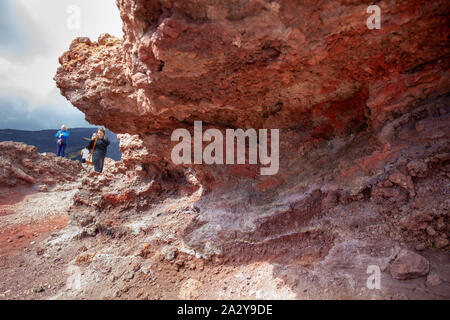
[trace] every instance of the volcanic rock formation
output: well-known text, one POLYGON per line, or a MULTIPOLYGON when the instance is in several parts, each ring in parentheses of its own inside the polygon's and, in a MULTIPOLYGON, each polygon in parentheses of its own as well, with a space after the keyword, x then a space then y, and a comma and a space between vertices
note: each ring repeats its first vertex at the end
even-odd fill
POLYGON ((413 179, 422 179, 415 170, 426 171, 433 163, 425 163, 426 158, 439 153, 434 163, 446 163, 445 154, 448 150, 448 113, 449 62, 447 14, 450 6, 446 1, 412 2, 380 1, 383 24, 381 30, 368 30, 366 23, 366 1, 240 1, 222 2, 200 1, 117 1, 125 30, 123 40, 104 34, 95 43, 85 38, 74 39, 68 52, 62 55, 55 79, 63 95, 85 113, 88 121, 104 125, 117 132, 139 135, 147 152, 144 156, 134 156, 141 164, 140 175, 144 178, 164 174, 191 172, 205 189, 203 196, 205 203, 216 203, 228 222, 219 224, 224 233, 232 233, 247 225, 250 230, 274 215, 266 206, 294 206, 297 200, 281 200, 289 194, 296 194, 300 199, 316 190, 314 198, 373 198, 375 202, 391 198, 408 202, 416 196, 413 179), (170 159, 170 133, 177 128, 192 129, 194 120, 202 120, 205 128, 256 128, 280 128, 280 171, 273 177, 260 176, 255 165, 196 165, 175 168, 170 159), (392 191, 380 191, 377 185, 397 171, 405 172, 389 178, 392 191), (239 200, 232 195, 229 202, 217 203, 220 193, 231 194, 238 192, 239 200), (387 162, 395 163, 406 154, 411 163, 388 167, 387 162), (352 195, 347 197, 329 194, 346 187, 352 195), (410 129, 417 123, 422 141, 410 129), (436 129, 438 136, 425 135, 430 129, 436 129), (266 209, 257 210, 259 204, 266 209))
POLYGON ((450 147, 448 18, 450 5, 449 1, 378 1, 382 19, 381 29, 369 30, 366 25, 368 1, 339 1, 247 0, 225 1, 199 0, 117 0, 125 32, 122 40, 103 33, 96 43, 87 38, 77 38, 61 57, 55 80, 63 95, 86 115, 86 119, 120 134, 122 161, 108 165, 103 176, 92 173, 81 179, 69 212, 77 241, 91 244, 72 264, 85 267, 84 288, 77 291, 82 297, 215 298, 411 298, 450 298, 449 241, 450 147), (280 129, 280 165, 277 175, 260 176, 260 165, 175 164, 171 161, 172 131, 183 127, 193 134, 194 121, 203 121, 203 129, 280 129), (371 290, 366 284, 370 265, 380 267, 382 290, 371 290), (97 278, 104 279, 108 290, 99 290, 97 278), (120 290, 114 291, 119 280, 124 281, 120 290), (109 265, 105 274, 97 271, 109 265), (420 261, 419 267, 407 263, 420 261), (115 270, 128 270, 115 275, 115 270))
POLYGON ((52 153, 39 154, 36 147, 27 145, 22 143, 18 143, 8 141, 0 143, 0 187, 8 186, 13 187, 18 185, 39 184, 45 189, 47 185, 62 184, 75 181, 80 173, 81 167, 81 163, 71 161, 65 158, 57 157, 52 153))

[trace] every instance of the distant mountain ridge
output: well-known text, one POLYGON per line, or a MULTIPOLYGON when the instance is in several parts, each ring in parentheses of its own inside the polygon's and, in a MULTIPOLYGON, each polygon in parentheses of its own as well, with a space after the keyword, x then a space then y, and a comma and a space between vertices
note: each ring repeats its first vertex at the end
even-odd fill
MULTIPOLYGON (((0 142, 5 141, 9 141, 22 142, 26 144, 36 146, 39 153, 49 152, 56 153, 56 138, 55 136, 58 129, 52 130, 53 129, 46 130, 30 131, 10 129, 0 129, 0 142)), ((96 128, 68 128, 70 135, 66 149, 65 157, 73 160, 77 160, 81 161, 80 151, 90 142, 85 138, 89 139, 96 130, 96 128)), ((121 160, 121 154, 119 150, 119 142, 116 134, 107 129, 107 136, 111 143, 107 151, 107 157, 111 158, 116 161, 121 160)))

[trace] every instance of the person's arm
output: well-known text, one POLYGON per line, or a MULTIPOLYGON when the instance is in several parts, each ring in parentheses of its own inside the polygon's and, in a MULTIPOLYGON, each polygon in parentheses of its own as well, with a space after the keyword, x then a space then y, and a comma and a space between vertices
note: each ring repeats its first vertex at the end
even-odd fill
POLYGON ((86 147, 90 152, 93 146, 94 140, 90 140, 89 144, 86 146, 86 147))
POLYGON ((105 140, 104 138, 106 146, 109 146, 110 144, 110 143, 109 139, 105 138, 105 140))

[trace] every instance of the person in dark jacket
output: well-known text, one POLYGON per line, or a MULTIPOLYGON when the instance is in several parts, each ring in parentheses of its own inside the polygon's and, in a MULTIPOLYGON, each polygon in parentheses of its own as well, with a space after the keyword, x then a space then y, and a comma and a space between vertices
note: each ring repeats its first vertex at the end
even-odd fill
POLYGON ((67 128, 65 125, 62 125, 61 130, 60 130, 56 133, 57 145, 57 157, 62 156, 60 157, 64 157, 65 155, 65 151, 69 135, 69 131, 68 133, 67 128))
POLYGON ((89 151, 94 147, 92 158, 93 158, 94 170, 101 173, 103 169, 104 162, 105 156, 106 158, 107 149, 110 143, 106 136, 105 129, 99 128, 96 134, 89 143, 86 147, 89 151), (95 148, 94 146, 95 143, 95 148))

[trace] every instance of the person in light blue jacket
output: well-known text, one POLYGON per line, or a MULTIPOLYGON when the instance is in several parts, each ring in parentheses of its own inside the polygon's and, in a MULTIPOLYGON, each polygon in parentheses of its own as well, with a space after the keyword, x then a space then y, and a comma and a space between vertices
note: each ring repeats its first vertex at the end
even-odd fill
POLYGON ((67 132, 67 127, 64 125, 62 125, 61 130, 60 130, 56 133, 57 145, 57 157, 62 156, 60 157, 64 157, 65 155, 65 151, 68 140, 69 135, 70 135, 68 131, 67 132))

